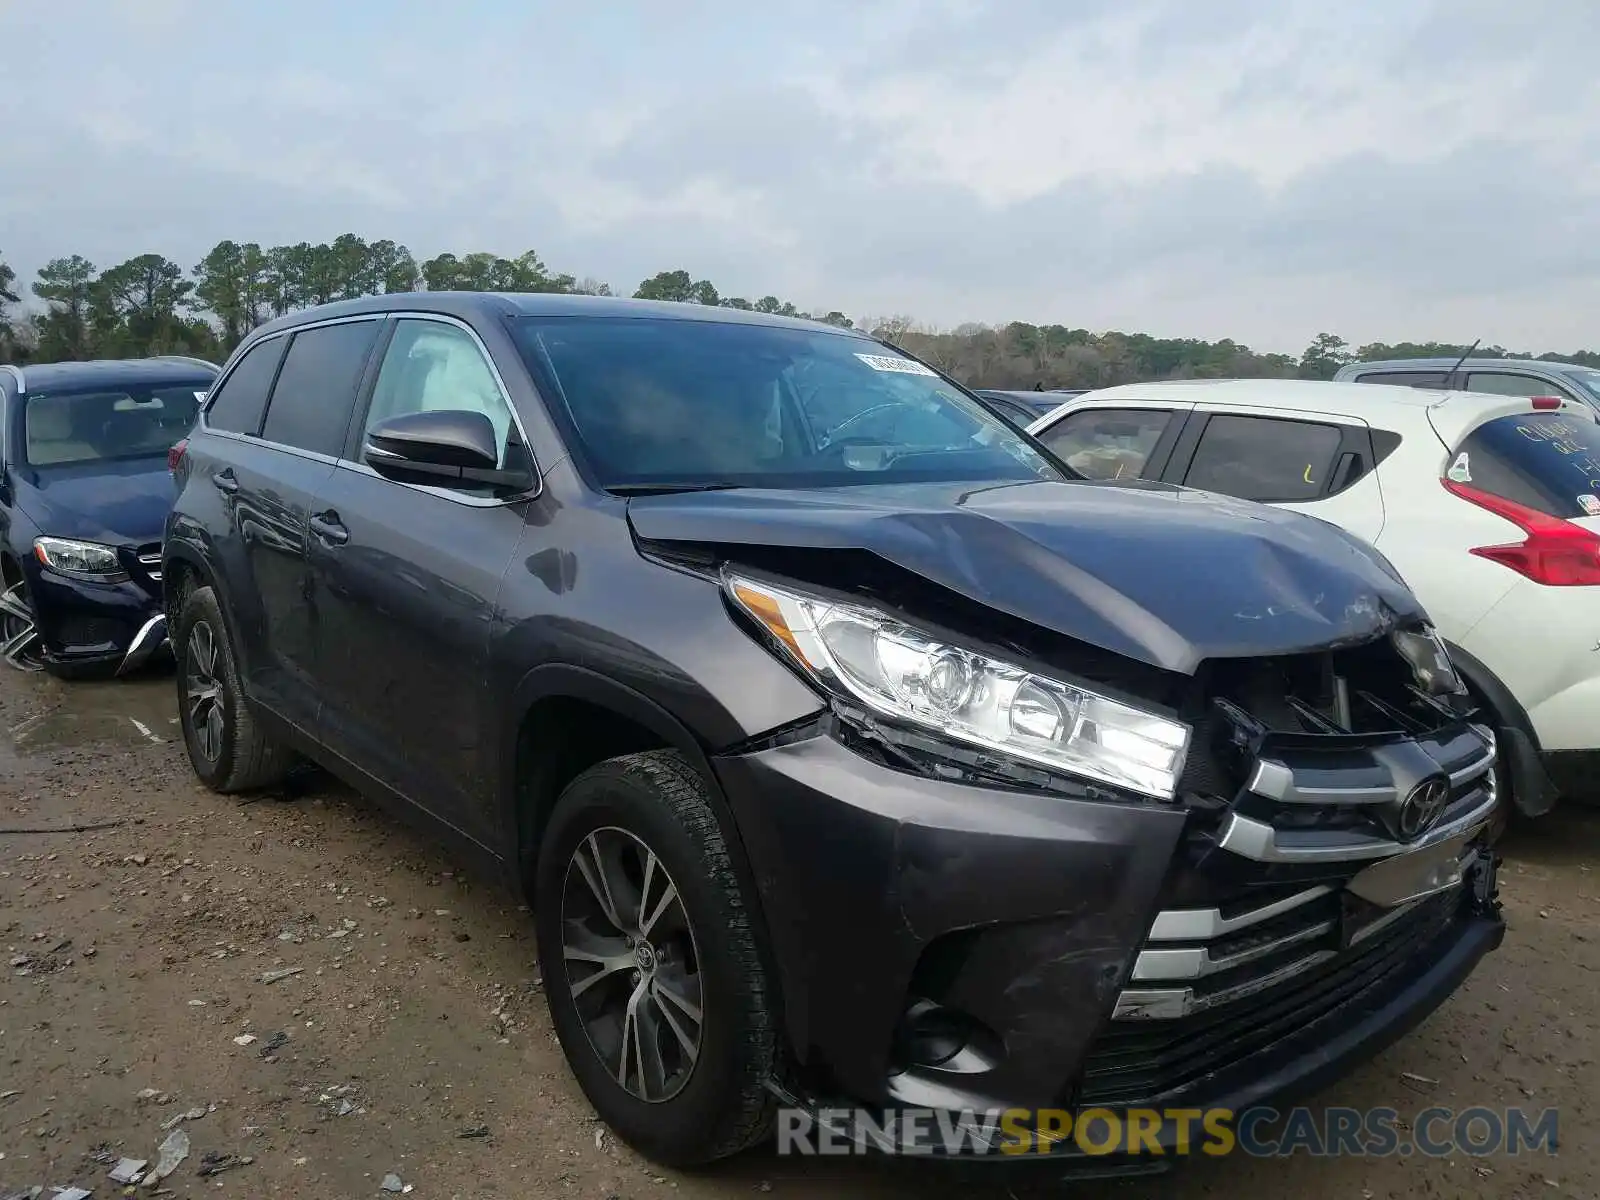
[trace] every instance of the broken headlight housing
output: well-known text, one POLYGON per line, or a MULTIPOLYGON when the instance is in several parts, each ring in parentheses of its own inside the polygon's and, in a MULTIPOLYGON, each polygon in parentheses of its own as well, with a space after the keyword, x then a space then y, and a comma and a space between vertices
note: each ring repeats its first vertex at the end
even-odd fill
POLYGON ((801 670, 825 689, 885 715, 962 743, 982 747, 1061 772, 1171 800, 1175 797, 1191 734, 1188 725, 956 644, 875 608, 814 596, 733 573, 724 574, 724 587, 735 604, 763 627, 801 670))
POLYGON ((1432 625, 1425 625, 1418 628, 1395 630, 1391 636, 1391 643, 1411 667, 1417 683, 1423 692, 1436 696, 1461 694, 1466 690, 1451 661, 1443 641, 1432 625))

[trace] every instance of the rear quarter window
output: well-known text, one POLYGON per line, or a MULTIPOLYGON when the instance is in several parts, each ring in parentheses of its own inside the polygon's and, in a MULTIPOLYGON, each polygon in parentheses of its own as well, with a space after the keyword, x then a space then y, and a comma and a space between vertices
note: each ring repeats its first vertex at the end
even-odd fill
POLYGON ((1559 518, 1600 515, 1600 426, 1590 414, 1580 409, 1577 413, 1547 412, 1498 417, 1478 427, 1462 442, 1448 464, 1446 478, 1559 518))
POLYGON ((1184 482, 1187 486, 1262 502, 1303 502, 1319 498, 1324 492, 1344 435, 1337 426, 1285 418, 1269 418, 1218 413, 1209 418, 1184 482))

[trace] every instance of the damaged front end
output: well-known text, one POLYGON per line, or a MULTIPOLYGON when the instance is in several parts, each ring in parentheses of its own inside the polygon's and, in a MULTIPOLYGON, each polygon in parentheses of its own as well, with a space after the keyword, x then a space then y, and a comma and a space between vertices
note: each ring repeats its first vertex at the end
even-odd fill
POLYGON ((1494 734, 1479 722, 1432 631, 1410 627, 1365 644, 1313 655, 1210 663, 1197 683, 1206 700, 1181 788, 1190 819, 1147 931, 1102 1034, 1087 1057, 1075 1098, 1083 1105, 1169 1106, 1237 1083, 1238 1064, 1368 1004, 1387 986, 1421 974, 1469 931, 1487 946, 1500 938, 1492 842, 1499 813, 1494 734))
MULTIPOLYGON (((1495 744, 1410 595, 1347 586, 1323 644, 1306 649, 1302 613, 1291 635, 1263 632, 1261 653, 1224 653, 1224 624, 1181 596, 1138 603, 1189 649, 1133 655, 1021 614, 1026 605, 984 606, 976 586, 954 587, 863 548, 666 537, 639 541, 647 555, 718 581, 736 618, 829 699, 823 715, 727 750, 715 759, 754 869, 781 970, 792 1073, 774 1084, 787 1100, 815 1110, 846 1102, 879 1111, 1246 1108, 1324 1085, 1405 1032, 1450 995, 1501 937, 1492 846, 1498 804, 1495 744)), ((934 1134, 926 1144, 878 1145, 898 1153, 952 1153, 934 1134)), ((1080 579, 1080 594, 1109 614, 1111 600, 1080 579)), ((1184 1133, 1164 1123, 1152 1136, 1168 1147, 1184 1133)), ((1301 561, 1278 548, 1262 554, 1278 567, 1301 561)))

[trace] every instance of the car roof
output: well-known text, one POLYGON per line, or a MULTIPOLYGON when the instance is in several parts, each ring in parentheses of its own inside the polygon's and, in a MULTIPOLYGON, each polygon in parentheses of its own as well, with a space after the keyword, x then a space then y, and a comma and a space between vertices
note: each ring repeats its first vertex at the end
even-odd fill
POLYGON ((1391 411, 1397 406, 1422 411, 1458 396, 1502 402, 1505 398, 1484 393, 1462 393, 1423 389, 1406 386, 1287 379, 1187 380, 1122 385, 1088 392, 1076 400, 1167 400, 1186 403, 1225 403, 1326 411, 1358 416, 1370 411, 1391 411))
POLYGON ((1463 360, 1453 357, 1377 360, 1349 364, 1341 370, 1341 374, 1365 373, 1371 371, 1401 371, 1409 369, 1418 371, 1443 370, 1459 367, 1464 370, 1489 370, 1511 368, 1522 370, 1540 370, 1559 375, 1575 372, 1588 372, 1596 369, 1581 364, 1557 360, 1491 357, 1473 357, 1463 360))
MULTIPOLYGON (((1402 385, 1384 385, 1343 382, 1270 379, 1210 381, 1189 380, 1125 385, 1092 391, 1080 397, 1064 400, 1062 404, 1080 404, 1086 400, 1099 404, 1132 400, 1181 403, 1232 404, 1291 410, 1359 419, 1378 427, 1392 427, 1397 420, 1427 419, 1428 410, 1448 406, 1453 421, 1473 421, 1472 413, 1504 407, 1509 398, 1498 394, 1414 388, 1402 385)), ((1046 421, 1056 410, 1039 420, 1046 421)))
POLYGON ((1050 403, 1053 397, 1071 398, 1081 394, 1088 389, 1052 389, 1048 390, 980 388, 971 390, 981 395, 1014 399, 1030 404, 1050 403))
POLYGON ((261 326, 255 333, 266 334, 321 320, 395 311, 431 312, 460 317, 562 317, 566 316, 648 318, 727 323, 833 332, 867 341, 874 340, 866 333, 813 320, 718 306, 555 293, 430 292, 392 293, 332 303, 298 311, 261 326))
POLYGON ((55 391, 64 388, 92 387, 97 385, 182 383, 198 380, 210 381, 218 372, 215 365, 199 359, 175 356, 149 358, 76 361, 36 364, 7 371, 22 393, 55 391))

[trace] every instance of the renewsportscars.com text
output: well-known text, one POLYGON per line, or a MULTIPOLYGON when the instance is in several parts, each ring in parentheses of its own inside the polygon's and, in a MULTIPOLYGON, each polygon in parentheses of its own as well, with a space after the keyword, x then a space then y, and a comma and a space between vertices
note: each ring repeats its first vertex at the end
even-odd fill
POLYGON ((889 1114, 847 1108, 779 1110, 776 1131, 780 1155, 844 1155, 878 1152, 921 1155, 1048 1154, 1180 1156, 1205 1155, 1347 1157, 1556 1154, 1558 1142, 1559 1109, 1429 1107, 1406 1114, 1395 1108, 1255 1108, 1238 1112, 1225 1109, 1090 1109, 1080 1112, 1061 1109, 991 1109, 987 1110, 903 1109, 889 1114))

